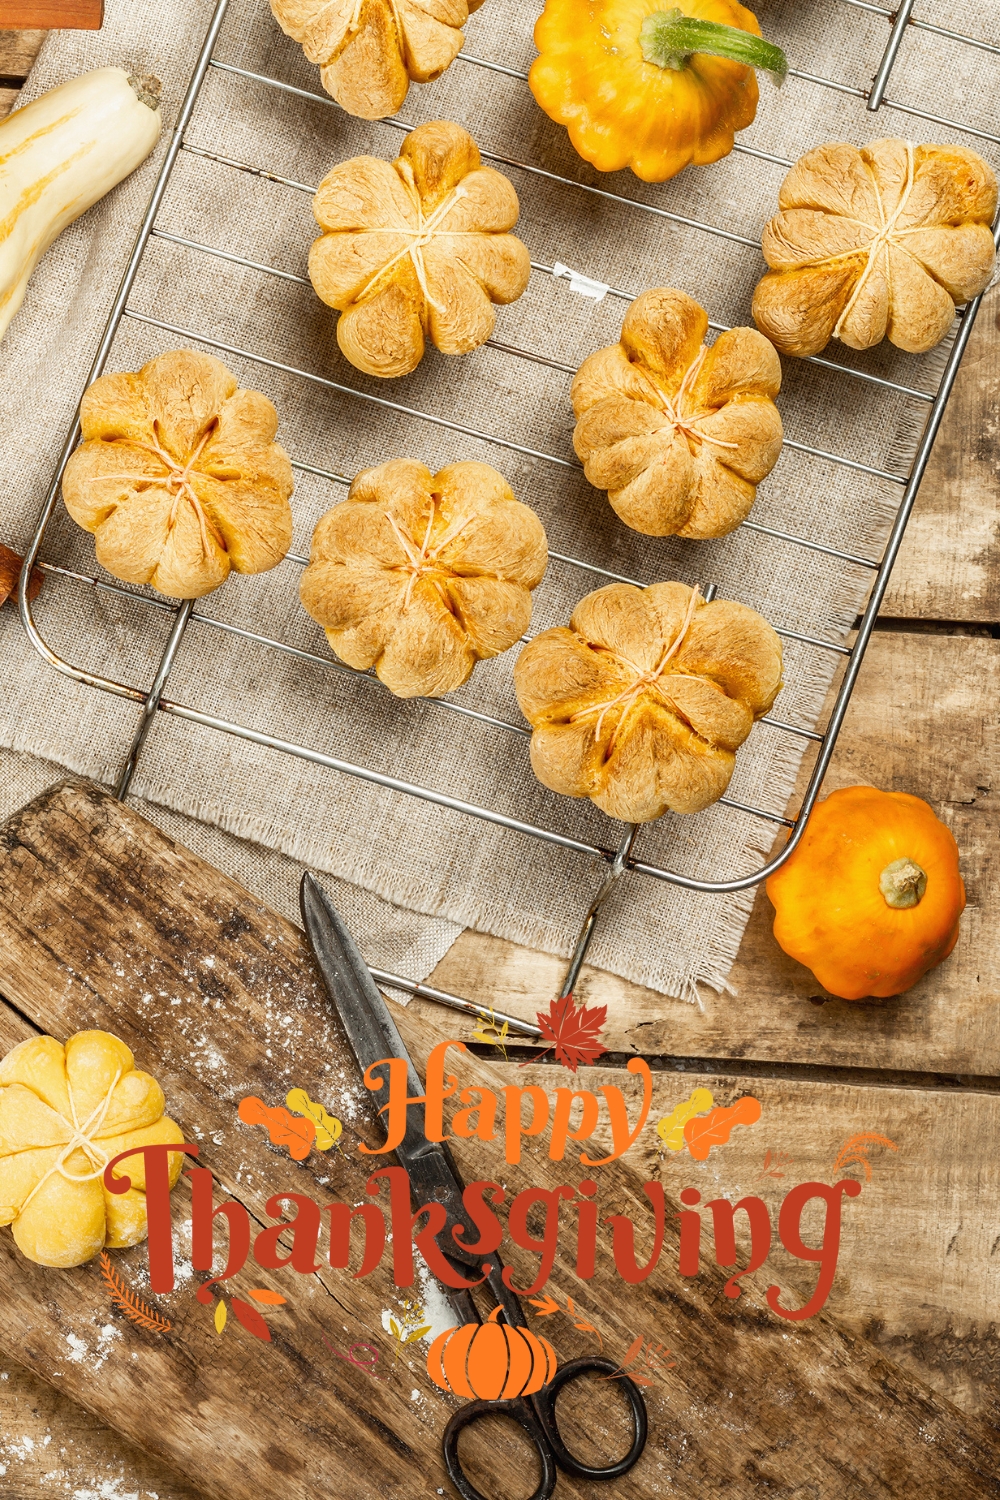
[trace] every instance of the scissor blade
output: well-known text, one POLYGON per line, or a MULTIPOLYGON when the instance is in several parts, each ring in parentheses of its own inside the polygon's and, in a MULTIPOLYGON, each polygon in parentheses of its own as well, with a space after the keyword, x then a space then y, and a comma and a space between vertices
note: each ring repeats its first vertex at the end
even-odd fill
MULTIPOLYGON (((386 1005, 352 937, 330 899, 315 879, 307 871, 302 878, 300 901, 307 934, 361 1074, 376 1063, 391 1058, 403 1060, 407 1067, 407 1088, 410 1098, 422 1098, 424 1089, 386 1005)), ((434 1198, 445 1207, 451 1218, 463 1224, 470 1239, 476 1237, 462 1204, 463 1185, 442 1145, 427 1140, 423 1104, 408 1106, 406 1131, 395 1153, 410 1177, 412 1191, 421 1203, 434 1198)))
MULTIPOLYGON (((354 941, 326 893, 310 873, 304 873, 300 889, 300 903, 306 931, 327 988, 362 1076, 370 1066, 388 1058, 402 1059, 408 1067, 408 1095, 418 1098, 423 1092, 416 1070, 382 997, 354 941)), ((434 1199, 445 1207, 451 1228, 461 1224, 467 1243, 479 1237, 467 1214, 462 1199, 463 1185, 444 1146, 426 1140, 423 1105, 409 1105, 406 1133, 395 1153, 409 1176, 414 1199, 422 1205, 434 1199)), ((447 1258, 466 1266, 477 1266, 481 1258, 466 1251, 443 1230, 440 1247, 447 1258)), ((477 1315, 467 1293, 443 1286, 462 1322, 473 1321, 477 1315)), ((507 1318, 515 1322, 520 1311, 515 1306, 507 1318)), ((500 1296, 505 1305, 508 1294, 502 1287, 500 1296)), ((490 1257, 495 1267, 500 1267, 496 1255, 490 1257)))
MULTIPOLYGON (((388 1058, 404 1060, 408 1070, 408 1092, 411 1098, 421 1096, 423 1088, 404 1044, 353 938, 326 893, 312 875, 306 872, 301 880, 300 901, 306 931, 327 988, 339 1016, 361 1075, 372 1065, 388 1058)), ((404 1146, 418 1147, 424 1140, 422 1105, 412 1105, 408 1111, 408 1126, 404 1146)))

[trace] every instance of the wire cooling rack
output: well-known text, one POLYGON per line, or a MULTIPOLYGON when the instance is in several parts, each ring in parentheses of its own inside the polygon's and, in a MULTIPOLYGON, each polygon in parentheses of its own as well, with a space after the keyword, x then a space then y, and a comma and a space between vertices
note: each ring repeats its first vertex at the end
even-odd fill
MULTIPOLYGON (((782 852, 751 874, 725 880, 705 880, 641 860, 632 853, 639 826, 628 827, 617 848, 606 848, 564 834, 213 715, 165 697, 168 677, 190 621, 372 683, 373 690, 384 691, 373 675, 356 673, 337 661, 197 611, 192 600, 178 605, 38 558, 57 501, 63 470, 81 434, 77 419, 67 435, 21 575, 19 603, 23 624, 36 650, 54 668, 81 683, 142 705, 142 713, 115 787, 118 797, 126 796, 144 743, 158 712, 195 723, 561 847, 605 861, 605 875, 583 921, 561 994, 571 993, 591 940, 601 905, 626 871, 702 892, 726 893, 748 889, 763 880, 791 854, 817 800, 906 527, 982 298, 959 312, 956 331, 937 392, 931 393, 817 356, 808 362, 925 403, 928 417, 908 475, 901 475, 786 437, 785 447, 900 485, 901 500, 881 558, 863 557, 747 519, 742 528, 868 571, 873 585, 852 647, 786 628, 779 635, 847 658, 844 676, 823 733, 768 716, 764 721, 778 732, 816 743, 818 752, 797 819, 724 796, 721 804, 791 831, 782 852), (151 685, 121 683, 66 661, 42 637, 25 590, 34 564, 44 571, 173 615, 172 625, 151 685)), ((231 0, 218 0, 144 217, 87 378, 87 385, 102 373, 122 320, 133 320, 365 402, 483 440, 535 460, 570 468, 580 467, 571 461, 353 387, 161 320, 128 304, 149 240, 158 239, 271 276, 308 285, 306 278, 161 229, 157 217, 174 167, 182 151, 211 159, 222 166, 312 195, 316 186, 277 175, 256 164, 215 153, 186 139, 202 86, 210 69, 336 109, 330 97, 222 61, 214 55, 231 0)), ((887 21, 890 33, 869 90, 791 68, 789 75, 809 85, 862 99, 870 113, 884 108, 999 145, 1000 136, 923 110, 887 95, 899 48, 909 27, 1000 57, 1000 46, 932 24, 913 14, 915 0, 905 0, 894 10, 863 0, 840 1, 887 21)), ((757 246, 759 241, 481 148, 483 158, 621 205, 742 244, 757 246)), ((372 970, 379 982, 477 1014, 476 1003, 384 971, 372 970)), ((467 715, 498 731, 529 737, 526 727, 448 700, 424 700, 434 710, 467 715)), ((573 375, 577 367, 491 339, 493 348, 573 375)), ((551 559, 605 579, 636 582, 566 554, 550 552, 551 559)), ((455 63, 525 79, 525 73, 462 51, 455 63)), ((293 468, 344 485, 350 478, 292 458, 293 468)), ((739 142, 734 152, 788 167, 791 161, 739 142)), ((533 271, 546 276, 569 275, 566 267, 532 262, 533 271)), ((593 282, 606 295, 631 302, 633 293, 593 282)), ((509 1016, 511 1030, 537 1037, 537 1028, 509 1016)), ((380 123, 408 132, 410 125, 391 118, 380 123)), ((304 565, 309 559, 289 553, 290 562, 304 565)), ((710 600, 716 590, 710 583, 702 592, 710 600)))

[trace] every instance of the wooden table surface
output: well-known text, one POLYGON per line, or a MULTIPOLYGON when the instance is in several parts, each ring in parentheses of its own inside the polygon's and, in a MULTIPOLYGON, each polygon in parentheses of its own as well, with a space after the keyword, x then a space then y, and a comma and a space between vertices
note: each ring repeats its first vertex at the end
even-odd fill
MULTIPOLYGON (((772 1119, 785 1111, 788 1142, 809 1110, 847 1109, 859 1128, 893 1133, 893 1121, 924 1121, 929 1147, 919 1166, 884 1177, 881 1225, 872 1225, 869 1258, 831 1300, 831 1311, 930 1386, 1000 1428, 1000 1340, 996 1327, 1000 1272, 1000 1227, 990 1218, 997 1204, 996 1147, 1000 1085, 1000 961, 994 934, 1000 900, 995 789, 1000 691, 1000 572, 996 559, 1000 373, 1000 291, 992 292, 983 306, 828 777, 827 788, 863 781, 924 796, 952 828, 961 848, 969 902, 958 947, 948 963, 899 1000, 849 1005, 826 996, 809 973, 780 953, 771 937, 769 903, 760 891, 732 979, 739 1000, 696 1008, 668 1001, 597 971, 585 971, 580 997, 607 1003, 614 1048, 660 1055, 661 1066, 688 1072, 718 1068, 772 1083, 772 1119)), ((9 1362, 0 1374, 0 1490, 24 1500, 60 1493, 92 1500, 196 1500, 196 1492, 49 1387, 9 1362)), ((528 1015, 550 997, 564 963, 470 931, 453 946, 432 977, 434 983, 528 1015)), ((0 118, 12 107, 43 35, 0 31, 0 118)))

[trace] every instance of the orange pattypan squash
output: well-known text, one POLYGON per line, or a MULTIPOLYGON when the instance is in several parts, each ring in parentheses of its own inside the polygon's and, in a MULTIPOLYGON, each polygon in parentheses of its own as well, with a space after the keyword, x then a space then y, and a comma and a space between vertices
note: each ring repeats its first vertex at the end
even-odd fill
POLYGON ((543 111, 567 129, 576 152, 603 172, 630 167, 642 179, 658 183, 672 177, 688 165, 714 162, 733 150, 734 133, 753 122, 758 100, 755 66, 783 79, 788 66, 780 49, 762 40, 755 15, 733 0, 601 0, 548 0, 533 34, 540 54, 530 69, 529 84, 543 111))
POLYGON ((774 935, 784 951, 811 969, 818 981, 834 995, 848 1000, 899 995, 950 954, 956 944, 965 898, 954 837, 923 800, 904 793, 886 793, 868 786, 840 789, 816 805, 795 852, 765 883, 775 910, 774 935))

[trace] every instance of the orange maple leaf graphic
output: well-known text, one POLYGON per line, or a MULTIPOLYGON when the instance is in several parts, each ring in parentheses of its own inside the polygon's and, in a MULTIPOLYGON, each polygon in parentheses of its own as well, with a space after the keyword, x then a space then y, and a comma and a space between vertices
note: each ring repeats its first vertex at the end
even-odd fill
POLYGON ((251 1125, 259 1124, 266 1126, 272 1144, 287 1146, 292 1160, 301 1161, 308 1156, 316 1137, 317 1127, 312 1119, 293 1115, 282 1106, 270 1107, 256 1096, 247 1096, 241 1100, 238 1109, 239 1120, 251 1125))
POLYGON ((545 1051, 555 1050, 556 1060, 575 1074, 580 1063, 589 1065, 607 1051, 600 1039, 599 1033, 606 1019, 607 1006, 592 1007, 576 1006, 573 994, 552 1000, 548 1012, 538 1012, 536 1018, 543 1037, 549 1044, 545 1051))
POLYGON ((730 1106, 713 1108, 707 1115, 689 1120, 684 1127, 684 1135, 691 1156, 699 1162, 707 1159, 713 1147, 722 1145, 728 1142, 733 1128, 737 1125, 753 1125, 761 1116, 761 1104, 754 1096, 745 1096, 730 1106))

